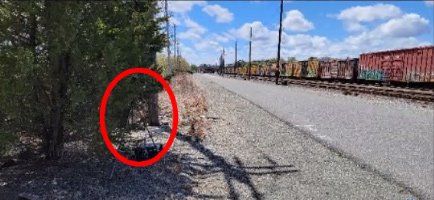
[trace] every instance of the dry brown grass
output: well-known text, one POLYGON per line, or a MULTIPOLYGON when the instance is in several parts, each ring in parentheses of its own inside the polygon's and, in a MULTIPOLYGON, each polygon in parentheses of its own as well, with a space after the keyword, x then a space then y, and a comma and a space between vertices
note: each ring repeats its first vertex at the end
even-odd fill
POLYGON ((174 77, 171 82, 171 86, 178 102, 180 118, 180 125, 189 127, 188 131, 187 133, 191 136, 196 137, 200 140, 204 139, 207 126, 205 114, 207 110, 207 105, 206 100, 201 89, 194 83, 192 75, 188 74, 181 74, 174 77))

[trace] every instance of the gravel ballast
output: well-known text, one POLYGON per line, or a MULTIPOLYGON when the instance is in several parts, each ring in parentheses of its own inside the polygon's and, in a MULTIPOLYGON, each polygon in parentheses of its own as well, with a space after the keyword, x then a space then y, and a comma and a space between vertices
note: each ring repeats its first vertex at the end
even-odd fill
MULTIPOLYGON (((286 122, 304 131, 317 140, 344 154, 360 163, 365 164, 389 180, 410 188, 422 197, 428 199, 433 199, 433 170, 434 166, 433 151, 434 131, 432 105, 429 106, 411 103, 405 101, 364 95, 354 96, 347 96, 341 93, 306 88, 294 86, 279 86, 257 82, 224 78, 214 75, 196 75, 201 79, 213 82, 259 106, 286 122)), ((279 134, 274 137, 283 137, 283 134, 279 134)))

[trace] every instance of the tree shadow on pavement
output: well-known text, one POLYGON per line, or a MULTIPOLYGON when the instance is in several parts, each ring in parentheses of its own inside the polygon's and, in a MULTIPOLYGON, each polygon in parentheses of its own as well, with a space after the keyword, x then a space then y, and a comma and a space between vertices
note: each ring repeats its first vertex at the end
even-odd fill
POLYGON ((251 178, 251 176, 278 175, 280 175, 298 172, 298 169, 290 169, 294 167, 293 165, 280 165, 267 156, 263 156, 272 165, 264 166, 246 166, 240 158, 236 156, 233 157, 234 161, 234 164, 232 164, 223 157, 213 152, 202 144, 193 141, 187 136, 182 136, 182 135, 177 138, 190 144, 194 149, 198 151, 202 154, 212 162, 212 164, 205 164, 191 163, 189 171, 198 171, 197 167, 202 168, 198 170, 205 175, 205 173, 209 174, 223 172, 225 179, 229 189, 229 199, 238 199, 242 198, 238 192, 234 184, 234 180, 245 185, 249 188, 252 198, 259 200, 259 199, 263 199, 262 194, 258 190, 251 178))
POLYGON ((253 199, 262 199, 262 196, 251 176, 281 175, 297 172, 292 165, 280 165, 266 155, 262 157, 271 165, 263 166, 247 166, 239 157, 235 156, 228 158, 219 155, 203 145, 184 136, 179 136, 178 139, 186 143, 205 157, 205 163, 194 155, 187 153, 175 153, 169 152, 158 162, 151 166, 144 168, 136 168, 127 166, 111 158, 98 158, 79 151, 68 152, 71 154, 58 161, 34 160, 24 161, 16 166, 0 169, 0 199, 15 199, 22 194, 29 199, 140 199, 183 199, 187 197, 202 199, 240 199, 245 197, 240 194, 237 182, 246 185, 253 199), (195 179, 197 175, 208 175, 221 172, 229 189, 228 194, 214 195, 211 190, 208 194, 201 194, 193 192, 193 188, 199 185, 195 179), (233 159, 232 163, 226 159, 233 159))

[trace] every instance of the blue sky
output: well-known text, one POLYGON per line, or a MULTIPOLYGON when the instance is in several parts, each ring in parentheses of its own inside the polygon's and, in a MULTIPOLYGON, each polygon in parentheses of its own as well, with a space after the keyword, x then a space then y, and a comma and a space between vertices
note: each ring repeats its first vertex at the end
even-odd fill
MULTIPOLYGON (((337 1, 290 1, 284 3, 282 54, 282 58, 295 57, 300 60, 311 56, 320 57, 328 56, 337 58, 354 57, 363 52, 429 45, 433 45, 433 18, 434 8, 433 1, 351 1, 345 2, 337 1)), ((169 10, 172 16, 171 23, 177 24, 177 31, 181 53, 190 63, 197 64, 206 63, 210 64, 216 63, 222 49, 225 48, 225 58, 227 63, 234 62, 234 42, 238 41, 238 59, 248 60, 248 50, 249 28, 253 28, 252 60, 258 59, 275 58, 277 54, 277 40, 280 1, 169 1, 169 10)))

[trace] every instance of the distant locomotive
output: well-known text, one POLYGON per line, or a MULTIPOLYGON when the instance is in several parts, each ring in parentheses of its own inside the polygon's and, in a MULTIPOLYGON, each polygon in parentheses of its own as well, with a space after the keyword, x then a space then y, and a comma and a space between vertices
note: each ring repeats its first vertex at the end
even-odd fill
MULTIPOLYGON (((335 59, 319 59, 312 57, 304 61, 297 61, 293 60, 283 63, 280 76, 286 78, 319 79, 322 80, 344 80, 354 82, 373 81, 387 83, 423 83, 434 84, 434 46, 429 46, 415 48, 376 52, 360 54, 359 58, 335 59)), ((277 69, 276 65, 276 61, 266 60, 268 61, 256 61, 252 62, 250 69, 251 76, 258 76, 273 77, 277 69)), ((249 67, 248 63, 243 63, 234 68, 234 64, 225 67, 224 73, 245 76, 249 74, 249 67)))

